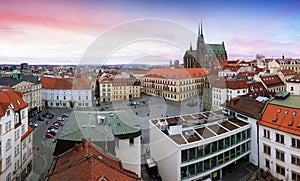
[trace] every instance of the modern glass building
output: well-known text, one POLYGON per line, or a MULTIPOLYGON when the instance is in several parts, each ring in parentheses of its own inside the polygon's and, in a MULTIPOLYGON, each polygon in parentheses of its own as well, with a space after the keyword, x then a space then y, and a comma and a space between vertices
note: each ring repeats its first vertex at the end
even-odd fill
POLYGON ((153 120, 150 120, 150 131, 149 135, 150 141, 150 149, 151 155, 156 162, 157 163, 159 172, 163 180, 197 180, 209 178, 212 180, 221 180, 222 176, 222 169, 232 163, 249 154, 251 149, 251 126, 249 123, 236 119, 230 119, 219 113, 205 112, 195 114, 183 115, 167 118, 161 118, 153 120))

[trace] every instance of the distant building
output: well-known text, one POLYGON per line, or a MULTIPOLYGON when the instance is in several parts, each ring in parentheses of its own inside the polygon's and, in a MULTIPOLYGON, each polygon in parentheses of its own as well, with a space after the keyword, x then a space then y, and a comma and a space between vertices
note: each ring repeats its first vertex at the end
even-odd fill
POLYGON ((160 118, 149 120, 149 132, 150 154, 157 164, 158 171, 163 180, 185 180, 189 181, 194 180, 222 180, 224 167, 225 167, 244 158, 249 159, 249 155, 251 151, 251 125, 244 121, 237 119, 229 119, 220 112, 213 113, 211 112, 204 112, 202 113, 188 114, 165 118, 160 118))
POLYGON ((285 85, 283 81, 282 81, 278 75, 268 74, 263 74, 265 75, 256 76, 255 75, 254 80, 262 82, 262 83, 266 89, 270 92, 274 92, 274 93, 282 91, 286 90, 285 89, 285 85))
POLYGON ((0 86, 0 158, 1 162, 0 169, 0 181, 4 180, 8 181, 13 180, 25 180, 31 174, 33 166, 33 151, 32 153, 33 145, 32 137, 33 135, 32 128, 28 124, 28 106, 26 102, 22 99, 22 93, 14 91, 11 87, 7 86, 0 86))
POLYGON ((0 77, 0 85, 8 85, 12 87, 15 91, 18 91, 23 93, 23 97, 27 104, 28 104, 28 109, 30 117, 35 112, 40 112, 42 109, 42 85, 37 76, 32 75, 20 74, 17 73, 15 76, 11 77, 0 77))
POLYGON ((68 107, 72 108, 79 107, 92 107, 92 91, 88 83, 85 79, 81 78, 56 78, 42 77, 40 80, 42 84, 42 96, 43 106, 48 107, 68 107))
POLYGON ((259 167, 268 175, 268 179, 277 180, 299 180, 300 178, 300 116, 300 108, 299 104, 300 100, 300 96, 293 95, 289 95, 289 93, 281 93, 276 94, 274 99, 267 104, 262 114, 261 118, 258 122, 259 132, 258 130, 259 142, 259 167))
POLYGON ((197 95, 202 92, 203 86, 206 79, 206 72, 204 68, 186 68, 188 69, 182 68, 152 68, 141 80, 141 84, 143 87, 145 93, 154 96, 162 97, 169 100, 177 101, 181 101, 192 97, 193 96, 197 95))
POLYGON ((227 61, 227 51, 226 53, 224 42, 221 43, 223 44, 209 44, 205 43, 204 38, 202 27, 202 23, 201 26, 201 30, 199 26, 198 30, 197 49, 195 50, 192 49, 192 45, 191 45, 189 50, 186 51, 184 56, 183 58, 184 64, 184 68, 198 68, 203 67, 209 70, 217 67, 219 61, 227 61))
POLYGON ((100 102, 109 102, 121 100, 126 100, 138 98, 140 97, 140 88, 141 90, 140 84, 136 79, 126 78, 106 77, 101 77, 98 79, 99 87, 99 98, 100 102))
POLYGON ((300 97, 300 74, 298 74, 288 79, 286 79, 286 90, 292 94, 293 95, 299 95, 300 97))
POLYGON ((129 114, 125 112, 113 112, 109 113, 105 112, 87 111, 73 111, 67 119, 61 132, 57 137, 57 141, 56 146, 54 152, 54 156, 59 156, 73 147, 74 147, 74 144, 79 143, 84 139, 89 140, 104 150, 108 153, 115 156, 121 161, 124 168, 132 171, 141 176, 141 166, 140 168, 141 160, 141 129, 129 114))
POLYGON ((21 66, 21 71, 29 69, 28 68, 28 63, 21 63, 20 68, 21 66))
POLYGON ((82 140, 82 144, 76 144, 71 148, 63 153, 54 158, 45 181, 69 180, 92 181, 106 181, 113 180, 136 181, 141 181, 141 178, 135 173, 129 170, 125 169, 119 159, 107 153, 103 150, 92 143, 86 140, 82 140))

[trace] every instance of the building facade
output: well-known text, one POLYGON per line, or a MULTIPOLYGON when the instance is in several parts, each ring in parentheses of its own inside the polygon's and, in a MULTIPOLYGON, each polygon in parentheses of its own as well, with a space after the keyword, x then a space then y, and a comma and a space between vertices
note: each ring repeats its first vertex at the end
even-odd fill
POLYGON ((236 119, 227 120, 221 112, 223 118, 215 113, 206 112, 204 113, 191 114, 165 118, 160 118, 149 121, 150 127, 149 134, 150 152, 151 156, 157 164, 159 173, 163 180, 201 180, 209 179, 214 181, 217 180, 222 180, 223 175, 222 169, 226 166, 237 161, 241 158, 248 156, 251 150, 251 127, 249 123, 236 119))
POLYGON ((221 43, 223 44, 209 44, 205 43, 204 38, 202 27, 202 23, 201 26, 201 31, 199 26, 198 30, 197 49, 195 50, 192 49, 192 45, 191 45, 189 50, 186 51, 184 56, 183 58, 184 64, 184 68, 198 68, 203 67, 209 70, 217 67, 219 61, 227 61, 227 51, 226 53, 224 42, 221 43))
POLYGON ((270 101, 266 106, 263 113, 261 118, 258 123, 259 129, 258 136, 259 134, 259 166, 263 171, 267 173, 268 177, 272 178, 276 178, 280 180, 300 180, 300 131, 300 108, 299 104, 300 98, 299 96, 291 95, 288 93, 282 93, 276 95, 274 100, 270 101))
POLYGON ((292 77, 293 78, 286 79, 286 90, 292 94, 293 95, 299 95, 300 97, 300 74, 298 74, 292 77))
POLYGON ((12 77, 0 77, 0 85, 8 85, 12 87, 15 91, 18 91, 23 93, 23 98, 26 102, 28 105, 28 109, 30 117, 35 112, 40 112, 42 109, 42 85, 37 76, 20 74, 20 75, 12 77))
POLYGON ((116 78, 102 77, 98 79, 99 85, 99 98, 100 102, 109 102, 122 100, 126 100, 138 98, 140 97, 140 90, 141 88, 139 83, 128 78, 116 78))
POLYGON ((141 80, 141 84, 143 87, 145 93, 149 95, 155 96, 162 97, 169 100, 177 101, 181 101, 202 93, 202 89, 204 85, 206 78, 206 72, 204 68, 186 68, 188 69, 182 68, 154 68, 149 71, 141 80))
POLYGON ((92 107, 92 91, 88 83, 88 82, 81 78, 56 78, 42 77, 40 81, 41 81, 42 85, 42 96, 43 106, 48 107, 68 107, 72 108, 81 107, 92 107))
POLYGON ((238 97, 225 102, 224 106, 223 113, 234 117, 237 119, 247 122, 251 125, 251 133, 252 137, 251 142, 251 152, 249 156, 249 160, 253 165, 258 166, 259 160, 258 140, 257 133, 257 123, 260 119, 262 117, 260 117, 264 107, 265 107, 265 103, 263 102, 258 101, 255 99, 250 98, 246 97, 238 97))
POLYGON ((10 181, 14 180, 18 181, 25 180, 31 172, 33 166, 32 159, 33 161, 32 142, 32 128, 28 124, 28 107, 27 103, 23 100, 20 93, 15 92, 12 88, 8 87, 1 87, 0 90, 0 156, 0 173, 0 180, 10 181))

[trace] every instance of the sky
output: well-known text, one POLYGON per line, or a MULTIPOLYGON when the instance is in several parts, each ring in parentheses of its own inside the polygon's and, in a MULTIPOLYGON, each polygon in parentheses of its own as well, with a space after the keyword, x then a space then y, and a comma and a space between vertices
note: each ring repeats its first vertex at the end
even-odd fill
POLYGON ((87 58, 93 57, 92 63, 107 64, 145 63, 150 64, 162 64, 177 59, 182 63, 182 57, 191 44, 196 47, 198 25, 202 21, 205 43, 220 43, 224 41, 229 61, 238 59, 249 60, 255 59, 256 54, 261 54, 267 57, 281 57, 284 53, 285 57, 300 58, 300 1, 294 0, 279 1, 273 0, 262 1, 258 0, 247 1, 229 0, 203 0, 169 1, 153 0, 149 1, 135 0, 45 0, 26 0, 20 1, 12 0, 8 1, 0 0, 0 63, 4 64, 11 63, 17 64, 24 62, 31 64, 79 64, 88 62, 87 58))

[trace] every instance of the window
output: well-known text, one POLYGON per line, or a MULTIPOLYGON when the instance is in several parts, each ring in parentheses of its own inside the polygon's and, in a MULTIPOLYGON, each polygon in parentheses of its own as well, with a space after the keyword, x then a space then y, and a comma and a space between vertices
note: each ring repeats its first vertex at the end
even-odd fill
POLYGON ((66 96, 64 95, 63 99, 66 100, 66 96))
POLYGON ((6 159, 6 168, 10 166, 11 164, 11 155, 9 155, 6 159))
POLYGON ((134 145, 134 138, 130 138, 129 140, 129 144, 132 145, 134 145))
POLYGON ((10 116, 10 110, 7 110, 7 116, 10 116))
POLYGON ((6 178, 6 181, 11 181, 11 173, 9 173, 6 178))
POLYGON ((267 145, 264 144, 263 149, 265 154, 271 155, 271 147, 267 145))
POLYGON ((284 144, 284 135, 283 135, 276 133, 276 142, 284 144))
POLYGON ((79 96, 79 100, 81 100, 81 96, 79 96))
POLYGON ((23 155, 23 158, 22 158, 24 162, 26 159, 26 151, 23 155))
POLYGON ((277 164, 276 165, 276 173, 277 173, 281 175, 285 176, 285 168, 277 164))
POLYGON ((300 157, 293 155, 291 155, 291 160, 292 164, 299 166, 300 166, 300 157))
POLYGON ((59 100, 59 96, 57 96, 57 100, 59 100))
POLYGON ((25 146, 26 148, 26 140, 23 140, 22 146, 24 150, 25 146))
POLYGON ((265 159, 265 167, 270 169, 270 161, 267 159, 265 159))
POLYGON ((270 139, 270 131, 265 129, 264 130, 264 137, 270 139))
POLYGON ((86 100, 88 100, 88 96, 86 96, 86 100))
POLYGON ((293 171, 292 172, 292 180, 298 181, 299 179, 300 181, 300 173, 293 171))
POLYGON ((285 153, 283 151, 279 150, 276 149, 276 159, 280 159, 278 160, 284 161, 285 159, 285 153))
POLYGON ((6 143, 6 150, 10 149, 11 147, 11 139, 8 139, 6 143))
POLYGON ((300 139, 298 139, 292 138, 292 147, 300 149, 300 139))
POLYGON ((25 110, 22 110, 21 114, 22 118, 20 119, 24 119, 25 117, 25 110))
POLYGON ((21 132, 22 136, 25 132, 25 125, 22 125, 21 130, 22 134, 21 132))
POLYGON ((15 131, 15 140, 16 140, 20 137, 19 133, 19 129, 15 131))
POLYGON ((290 91, 294 91, 293 85, 292 87, 291 85, 290 91))
POLYGON ((15 155, 18 155, 20 151, 20 145, 18 144, 15 148, 15 155))

